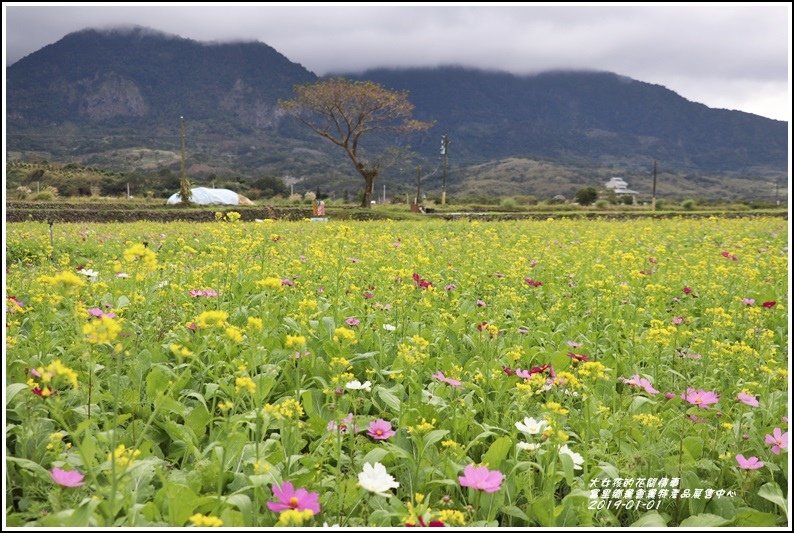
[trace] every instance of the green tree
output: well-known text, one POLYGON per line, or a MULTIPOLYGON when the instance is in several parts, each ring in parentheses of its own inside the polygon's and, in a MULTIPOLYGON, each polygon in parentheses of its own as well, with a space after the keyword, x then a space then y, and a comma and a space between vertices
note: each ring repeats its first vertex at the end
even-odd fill
POLYGON ((322 137, 343 149, 345 153, 364 180, 364 189, 362 197, 362 207, 371 207, 375 178, 379 175, 380 166, 374 151, 367 155, 362 147, 362 140, 375 138, 377 134, 390 132, 405 133, 419 131, 429 128, 431 124, 414 120, 412 114, 414 106, 408 100, 407 93, 391 91, 376 83, 365 81, 353 81, 337 78, 296 86, 294 99, 280 102, 280 106, 300 122, 322 137))
POLYGON ((593 187, 580 188, 576 193, 575 200, 579 205, 586 206, 590 205, 598 199, 598 194, 597 190, 593 187))

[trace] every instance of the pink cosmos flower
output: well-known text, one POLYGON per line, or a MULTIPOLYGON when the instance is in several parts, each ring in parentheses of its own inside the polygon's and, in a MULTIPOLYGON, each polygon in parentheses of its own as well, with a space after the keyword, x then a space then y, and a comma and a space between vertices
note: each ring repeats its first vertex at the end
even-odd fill
POLYGON ((517 330, 518 333, 522 335, 526 335, 528 333, 529 329, 529 328, 524 326, 520 326, 517 330))
POLYGON ((762 304, 762 306, 765 308, 771 308, 775 306, 776 305, 776 301, 767 301, 762 304))
POLYGON ((447 284, 445 287, 445 291, 450 292, 457 288, 455 284, 447 284))
POLYGON ((118 316, 114 313, 106 313, 101 310, 102 309, 96 308, 92 308, 87 311, 91 316, 98 318, 104 317, 111 318, 115 318, 118 316))
POLYGON ((751 306, 755 304, 756 300, 752 298, 744 298, 742 301, 743 304, 749 306, 751 306))
POLYGON ((713 391, 697 390, 689 387, 686 392, 681 395, 682 399, 693 405, 697 405, 699 408, 706 409, 709 405, 716 404, 719 400, 719 395, 713 391))
POLYGON ((440 370, 432 375, 432 377, 439 381, 440 381, 449 385, 456 388, 462 385, 461 381, 446 377, 440 370))
POLYGON ((363 294, 363 298, 366 299, 370 299, 374 297, 374 293, 373 293, 369 291, 365 291, 363 294))
POLYGON ((193 289, 189 291, 189 295, 194 298, 201 297, 217 297, 219 293, 212 289, 203 290, 201 289, 193 289))
POLYGON ((267 508, 274 512, 281 512, 292 509, 300 511, 307 510, 311 510, 315 515, 320 512, 319 500, 318 502, 319 494, 315 492, 308 492, 305 488, 294 489, 293 485, 286 480, 281 487, 274 484, 271 488, 274 496, 279 500, 275 502, 267 502, 267 508))
POLYGON ((684 287, 682 290, 684 294, 689 295, 693 292, 692 288, 688 287, 684 287))
POLYGON ((331 432, 336 431, 343 433, 350 431, 354 433, 358 432, 358 428, 354 422, 354 417, 352 413, 350 413, 338 424, 333 420, 329 421, 327 425, 327 430, 331 432))
POLYGON ((360 320, 354 317, 350 317, 346 318, 345 323, 349 326, 354 327, 359 325, 360 324, 360 320))
POLYGON ((497 470, 492 471, 485 467, 477 467, 472 464, 464 468, 464 475, 459 477, 460 486, 469 487, 489 493, 492 493, 500 490, 503 479, 503 474, 497 470))
POLYGON ((382 419, 378 419, 370 423, 367 435, 376 440, 385 440, 395 435, 396 432, 392 430, 392 426, 391 423, 382 419))
POLYGON ((51 479, 57 484, 62 486, 71 488, 78 487, 83 485, 84 475, 76 470, 66 471, 54 466, 50 472, 51 479))
POLYGON ((281 278, 281 285, 284 286, 292 287, 295 285, 294 281, 291 280, 287 278, 283 278, 282 280, 281 278))
POLYGON ((570 340, 566 341, 566 343, 569 347, 573 348, 577 348, 582 346, 582 343, 577 342, 572 340, 570 340))
POLYGON ((487 306, 486 302, 480 299, 478 299, 476 303, 477 306, 480 307, 485 307, 487 306))
POLYGON ((635 374, 629 379, 623 377, 619 378, 625 384, 644 389, 649 395, 654 396, 660 392, 654 388, 649 380, 640 376, 639 374, 635 374))
POLYGON ((764 465, 764 463, 754 456, 749 458, 745 458, 743 454, 737 454, 736 458, 739 468, 746 470, 756 470, 762 468, 764 465))
POLYGON ((675 398, 675 394, 671 392, 666 392, 664 395, 666 399, 670 400, 671 399, 675 398))
POLYGON ((759 402, 755 396, 748 394, 744 392, 740 392, 737 396, 737 400, 749 406, 754 407, 759 407, 759 402))
POLYGON ((676 316, 678 317, 674 317, 671 322, 675 325, 679 325, 683 323, 684 322, 684 318, 680 316, 676 316))
POLYGON ((788 432, 782 432, 781 428, 775 428, 772 434, 765 435, 765 443, 772 446, 771 450, 773 454, 778 455, 782 449, 787 449, 788 445, 788 432))

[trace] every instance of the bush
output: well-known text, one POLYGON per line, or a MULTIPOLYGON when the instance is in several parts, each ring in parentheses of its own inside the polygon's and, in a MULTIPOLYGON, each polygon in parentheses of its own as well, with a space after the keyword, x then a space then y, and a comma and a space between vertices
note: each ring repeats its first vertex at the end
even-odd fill
POLYGON ((35 201, 52 201, 56 198, 51 192, 47 191, 41 191, 33 195, 31 199, 35 201))
POLYGON ((696 204, 694 200, 690 199, 685 199, 681 204, 682 209, 689 211, 693 210, 695 208, 696 204))
POLYGON ((512 209, 516 208, 517 204, 515 199, 511 197, 505 197, 507 198, 502 198, 500 202, 500 207, 511 209, 512 209))
POLYGON ((595 202, 595 207, 599 209, 603 209, 607 208, 610 204, 609 200, 604 199, 600 199, 595 202))
POLYGON ((300 203, 302 200, 302 196, 298 193, 294 193, 290 195, 288 199, 290 203, 300 203))
POLYGON ((597 190, 593 187, 580 188, 576 193, 575 200, 579 205, 586 206, 590 205, 598 199, 598 194, 597 190))
POLYGON ((317 199, 317 196, 315 192, 309 191, 304 194, 304 200, 309 203, 310 203, 317 199))
POLYGON ((533 206, 538 204, 538 200, 535 196, 529 195, 519 195, 513 197, 518 205, 522 205, 533 206))

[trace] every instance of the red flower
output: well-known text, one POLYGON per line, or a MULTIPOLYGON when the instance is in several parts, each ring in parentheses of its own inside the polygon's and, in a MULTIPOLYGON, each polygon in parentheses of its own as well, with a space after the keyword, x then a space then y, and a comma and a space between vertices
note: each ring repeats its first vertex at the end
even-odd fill
POLYGON ((689 287, 684 287, 683 289, 683 293, 687 295, 691 294, 694 291, 689 287))
POLYGON ((574 363, 579 362, 585 362, 589 360, 589 357, 583 354, 578 354, 571 352, 570 352, 566 355, 569 357, 573 360, 574 363))
POLYGON ((536 280, 528 277, 523 280, 531 287, 538 287, 543 285, 544 284, 540 281, 536 280))
POLYGON ((414 272, 413 275, 413 279, 416 286, 423 289, 427 289, 430 286, 432 286, 432 282, 430 282, 420 277, 418 273, 414 272))
POLYGON ((766 308, 771 308, 775 306, 776 305, 776 301, 767 301, 763 303, 762 306, 766 308))
POLYGON ((508 376, 512 376, 515 375, 515 371, 511 368, 507 366, 502 366, 502 369, 504 373, 508 376))

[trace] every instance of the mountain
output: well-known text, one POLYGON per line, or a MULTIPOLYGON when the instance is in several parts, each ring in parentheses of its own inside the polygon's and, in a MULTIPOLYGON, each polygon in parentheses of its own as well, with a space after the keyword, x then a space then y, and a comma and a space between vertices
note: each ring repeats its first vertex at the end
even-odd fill
MULTIPOLYGON (((51 160, 142 174, 179 169, 180 115, 185 117, 189 174, 196 179, 256 178, 265 175, 284 176, 300 190, 354 191, 360 188, 359 178, 337 149, 283 116, 277 100, 291 97, 293 85, 317 81, 316 75, 261 42, 203 43, 138 27, 109 30, 85 30, 70 34, 7 67, 7 147, 9 159, 51 160)), ((713 109, 687 100, 663 87, 604 72, 548 72, 529 77, 452 67, 426 69, 379 69, 349 76, 375 81, 393 89, 408 90, 417 118, 436 122, 433 130, 408 140, 418 157, 404 158, 382 172, 381 180, 393 193, 408 192, 413 186, 413 169, 417 162, 430 169, 438 168, 440 135, 449 134, 450 191, 487 191, 493 194, 547 194, 537 180, 565 176, 564 191, 599 183, 609 174, 646 175, 653 158, 691 194, 720 195, 715 182, 725 178, 727 195, 754 196, 753 180, 779 179, 787 170, 787 124, 742 112, 713 109)), ((440 172, 430 172, 426 187, 438 188, 440 172)))
POLYGON ((92 124, 122 123, 144 126, 177 119, 183 115, 194 121, 218 120, 249 128, 266 129, 274 127, 280 115, 276 107, 278 99, 290 97, 293 84, 312 82, 317 77, 300 65, 292 62, 272 48, 260 42, 246 42, 219 44, 202 43, 137 27, 104 31, 85 30, 67 35, 59 41, 23 58, 7 68, 9 121, 22 125, 36 125, 68 121, 92 124))
POLYGON ((374 81, 395 90, 408 90, 419 119, 436 121, 435 132, 448 134, 453 141, 449 154, 476 161, 521 156, 567 161, 585 160, 594 161, 627 160, 639 158, 661 160, 678 169, 713 171, 732 171, 760 166, 781 170, 787 166, 787 124, 744 112, 715 109, 687 100, 667 88, 606 72, 547 72, 530 76, 518 76, 501 72, 487 72, 456 67, 444 67, 432 69, 370 70, 355 77, 374 81))

